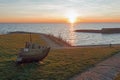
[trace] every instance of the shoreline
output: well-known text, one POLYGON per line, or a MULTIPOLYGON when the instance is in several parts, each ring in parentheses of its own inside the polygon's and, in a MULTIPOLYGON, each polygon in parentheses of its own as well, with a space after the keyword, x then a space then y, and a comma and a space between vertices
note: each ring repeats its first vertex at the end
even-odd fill
POLYGON ((73 47, 100 47, 98 46, 105 47, 111 47, 109 46, 113 47, 116 46, 120 46, 120 44, 99 44, 101 45, 97 44, 99 45, 84 45, 72 46, 73 47))
MULTIPOLYGON (((79 45, 73 46, 61 39, 59 39, 59 38, 49 34, 38 33, 30 32, 16 31, 14 32, 10 32, 7 34, 15 34, 13 33, 18 34, 30 34, 30 33, 34 34, 38 34, 43 35, 55 42, 57 44, 64 47, 78 48, 83 47, 108 47, 112 46, 110 47, 120 46, 120 44, 105 44, 91 45, 79 45)), ((3 35, 4 35, 4 34, 3 33, 3 35)))

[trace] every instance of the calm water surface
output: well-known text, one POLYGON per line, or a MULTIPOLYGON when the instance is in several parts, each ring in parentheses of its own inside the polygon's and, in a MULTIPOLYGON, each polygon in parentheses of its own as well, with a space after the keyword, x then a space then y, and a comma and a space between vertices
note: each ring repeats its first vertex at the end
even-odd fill
POLYGON ((110 28, 120 28, 120 23, 81 23, 73 26, 68 24, 2 24, 1 22, 0 27, 0 34, 4 34, 8 32, 19 31, 35 32, 39 33, 52 34, 58 37, 60 36, 64 39, 70 42, 71 44, 75 46, 78 45, 95 45, 108 44, 112 43, 113 44, 120 44, 120 34, 108 34, 92 33, 81 33, 73 32, 74 30, 81 29, 95 29, 110 28))

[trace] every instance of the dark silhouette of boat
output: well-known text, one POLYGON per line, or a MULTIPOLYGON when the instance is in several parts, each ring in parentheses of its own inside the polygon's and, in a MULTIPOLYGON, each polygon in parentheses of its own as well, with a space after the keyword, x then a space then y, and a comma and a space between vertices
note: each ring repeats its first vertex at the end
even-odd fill
POLYGON ((37 44, 33 43, 32 42, 32 34, 30 33, 29 32, 30 36, 29 34, 30 38, 29 36, 30 40, 31 41, 27 42, 26 41, 25 48, 20 49, 20 50, 17 57, 16 62, 16 64, 27 63, 34 62, 38 62, 43 60, 48 54, 50 50, 50 47, 46 46, 41 46, 37 44))
POLYGON ((46 46, 41 46, 37 44, 29 43, 31 42, 26 42, 25 48, 22 48, 18 54, 16 62, 18 64, 25 63, 34 62, 38 62, 43 60, 48 54, 50 50, 50 47, 46 46))

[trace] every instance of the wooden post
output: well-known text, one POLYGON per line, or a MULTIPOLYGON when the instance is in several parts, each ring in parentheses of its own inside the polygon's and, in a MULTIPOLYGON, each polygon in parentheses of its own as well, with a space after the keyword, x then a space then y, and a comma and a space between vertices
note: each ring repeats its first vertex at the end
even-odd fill
POLYGON ((32 43, 32 34, 30 32, 30 43, 32 43))
POLYGON ((112 46, 111 42, 109 45, 110 49, 112 46))

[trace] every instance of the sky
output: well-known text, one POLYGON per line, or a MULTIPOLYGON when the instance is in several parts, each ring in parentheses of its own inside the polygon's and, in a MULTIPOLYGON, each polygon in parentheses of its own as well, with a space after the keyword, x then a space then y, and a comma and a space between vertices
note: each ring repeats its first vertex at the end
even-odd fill
POLYGON ((76 13, 77 21, 80 22, 120 22, 120 0, 0 0, 0 22, 67 22, 68 17, 69 19, 68 15, 74 17, 76 13), (72 12, 73 14, 70 13, 72 12))

